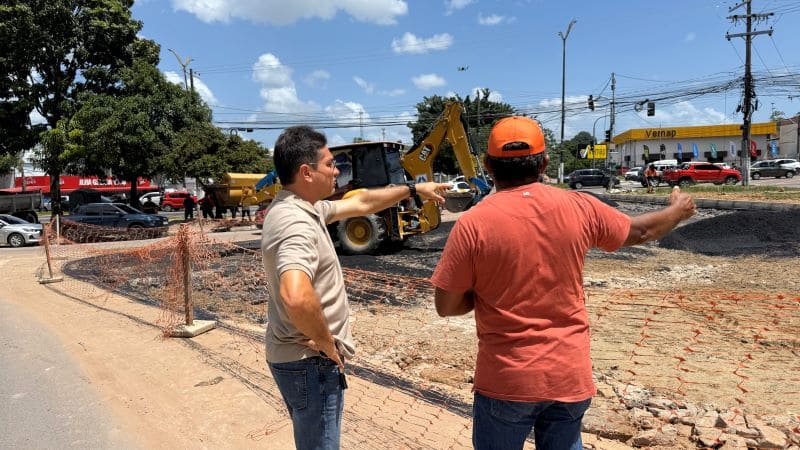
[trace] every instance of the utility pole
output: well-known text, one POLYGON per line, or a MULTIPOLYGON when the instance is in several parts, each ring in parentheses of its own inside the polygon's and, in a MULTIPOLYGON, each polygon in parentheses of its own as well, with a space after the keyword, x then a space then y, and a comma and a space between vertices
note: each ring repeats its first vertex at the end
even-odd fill
POLYGON ((194 86, 194 74, 192 69, 190 67, 189 72, 190 88, 192 93, 196 92, 195 91, 194 86))
POLYGON ((193 58, 187 58, 184 62, 181 58, 176 51, 170 48, 169 51, 173 53, 176 58, 181 66, 183 71, 185 89, 188 91, 190 87, 187 78, 187 68, 193 58))
POLYGON ((728 12, 732 12, 742 6, 746 6, 746 16, 736 15, 730 16, 727 18, 735 22, 741 19, 745 19, 746 23, 746 32, 733 34, 725 33, 728 40, 735 37, 744 37, 746 50, 744 81, 744 92, 742 110, 743 114, 742 137, 742 144, 740 152, 743 185, 748 187, 749 183, 750 161, 751 122, 754 109, 753 101, 755 95, 751 70, 751 51, 752 37, 761 34, 772 35, 772 29, 759 31, 752 31, 752 23, 754 18, 757 20, 763 20, 773 15, 773 13, 757 14, 752 14, 752 0, 743 0, 741 3, 730 8, 728 12))
POLYGON ((480 134, 481 130, 480 105, 480 101, 481 95, 479 87, 476 94, 477 102, 477 112, 476 125, 477 123, 476 132, 476 139, 477 151, 479 157, 480 155, 481 147, 480 134))
POLYGON ((562 41, 562 85, 561 108, 561 120, 560 141, 559 158, 558 179, 559 183, 563 183, 564 179, 564 162, 563 153, 564 137, 565 115, 565 79, 566 57, 566 41, 572 28, 576 22, 576 20, 572 19, 567 28, 565 34, 559 31, 558 34, 562 41))
MULTIPOLYGON (((609 133, 611 139, 612 137, 613 139, 615 120, 615 90, 616 84, 615 77, 615 73, 612 72, 611 77, 611 85, 612 97, 610 105, 609 133)), ((608 161, 610 158, 611 145, 612 143, 610 138, 606 148, 606 170, 608 167, 608 161)))
POLYGON ((360 137, 360 141, 363 142, 364 141, 363 128, 363 111, 359 111, 359 119, 360 137))

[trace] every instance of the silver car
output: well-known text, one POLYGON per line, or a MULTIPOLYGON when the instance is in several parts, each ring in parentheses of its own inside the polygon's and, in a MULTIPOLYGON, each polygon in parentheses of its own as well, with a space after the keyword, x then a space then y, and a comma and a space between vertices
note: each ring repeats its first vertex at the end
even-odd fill
POLYGON ((38 244, 42 236, 42 225, 37 223, 31 223, 11 215, 0 214, 0 243, 6 243, 12 247, 19 247, 30 244, 38 244))

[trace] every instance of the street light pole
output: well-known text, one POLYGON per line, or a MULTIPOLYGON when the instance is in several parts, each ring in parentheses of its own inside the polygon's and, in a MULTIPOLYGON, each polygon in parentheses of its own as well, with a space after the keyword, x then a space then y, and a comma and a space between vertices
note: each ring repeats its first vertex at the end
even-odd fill
POLYGON ((568 25, 565 34, 559 31, 558 34, 562 41, 562 85, 561 108, 561 123, 560 138, 559 161, 558 177, 559 183, 563 183, 564 167, 563 149, 565 118, 565 79, 566 57, 566 41, 573 26, 577 22, 573 18, 568 25))
POLYGON ((176 51, 170 48, 169 51, 172 52, 178 61, 182 68, 184 77, 184 83, 186 91, 188 92, 190 88, 187 78, 187 67, 193 59, 188 57, 184 62, 181 58, 176 51))

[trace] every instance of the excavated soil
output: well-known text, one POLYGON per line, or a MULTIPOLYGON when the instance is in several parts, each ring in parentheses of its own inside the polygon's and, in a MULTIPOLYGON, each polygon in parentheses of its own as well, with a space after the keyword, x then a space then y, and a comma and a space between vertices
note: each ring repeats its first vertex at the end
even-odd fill
MULTIPOLYGON (((592 333, 592 356, 599 392, 584 424, 589 432, 629 443, 659 427, 650 421, 654 415, 666 423, 678 423, 672 410, 660 416, 657 409, 639 413, 650 398, 694 412, 698 418, 712 412, 784 419, 787 439, 800 440, 797 425, 800 408, 800 348, 800 212, 778 212, 699 210, 697 215, 662 240, 610 253, 593 250, 588 254, 584 276, 592 333)), ((411 238, 403 248, 376 256, 341 256, 350 295, 358 354, 352 365, 355 374, 423 396, 461 414, 470 414, 472 373, 477 348, 473 315, 444 319, 435 314, 429 278, 440 257, 455 218, 447 215, 444 223, 433 232, 411 238)), ((198 307, 212 318, 244 320, 263 327, 265 320, 263 273, 259 255, 246 252, 227 252, 217 261, 193 275, 198 307), (224 282, 219 274, 234 276, 247 273, 247 282, 224 282)), ((157 283, 131 279, 115 288, 145 299, 157 283)), ((704 445, 691 428, 660 448, 687 448, 704 445)), ((614 206, 634 216, 655 208, 651 205, 620 203, 614 206)), ((258 249, 258 241, 239 243, 247 248, 258 249)), ((694 424, 694 419, 681 419, 683 424, 694 424)), ((638 445, 657 448, 654 443, 638 445)), ((79 274, 80 263, 72 271, 79 274)))

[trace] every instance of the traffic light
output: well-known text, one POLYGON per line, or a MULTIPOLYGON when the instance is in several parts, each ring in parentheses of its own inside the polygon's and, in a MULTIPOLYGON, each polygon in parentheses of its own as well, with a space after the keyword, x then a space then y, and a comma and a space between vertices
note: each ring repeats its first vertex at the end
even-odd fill
POLYGON ((648 102, 647 105, 647 116, 654 116, 655 114, 655 102, 648 102))
POLYGON ((589 95, 588 102, 588 108, 592 111, 596 110, 595 109, 593 95, 589 95))
POLYGON ((605 131, 605 140, 606 142, 610 142, 611 140, 611 131, 610 129, 605 131))

